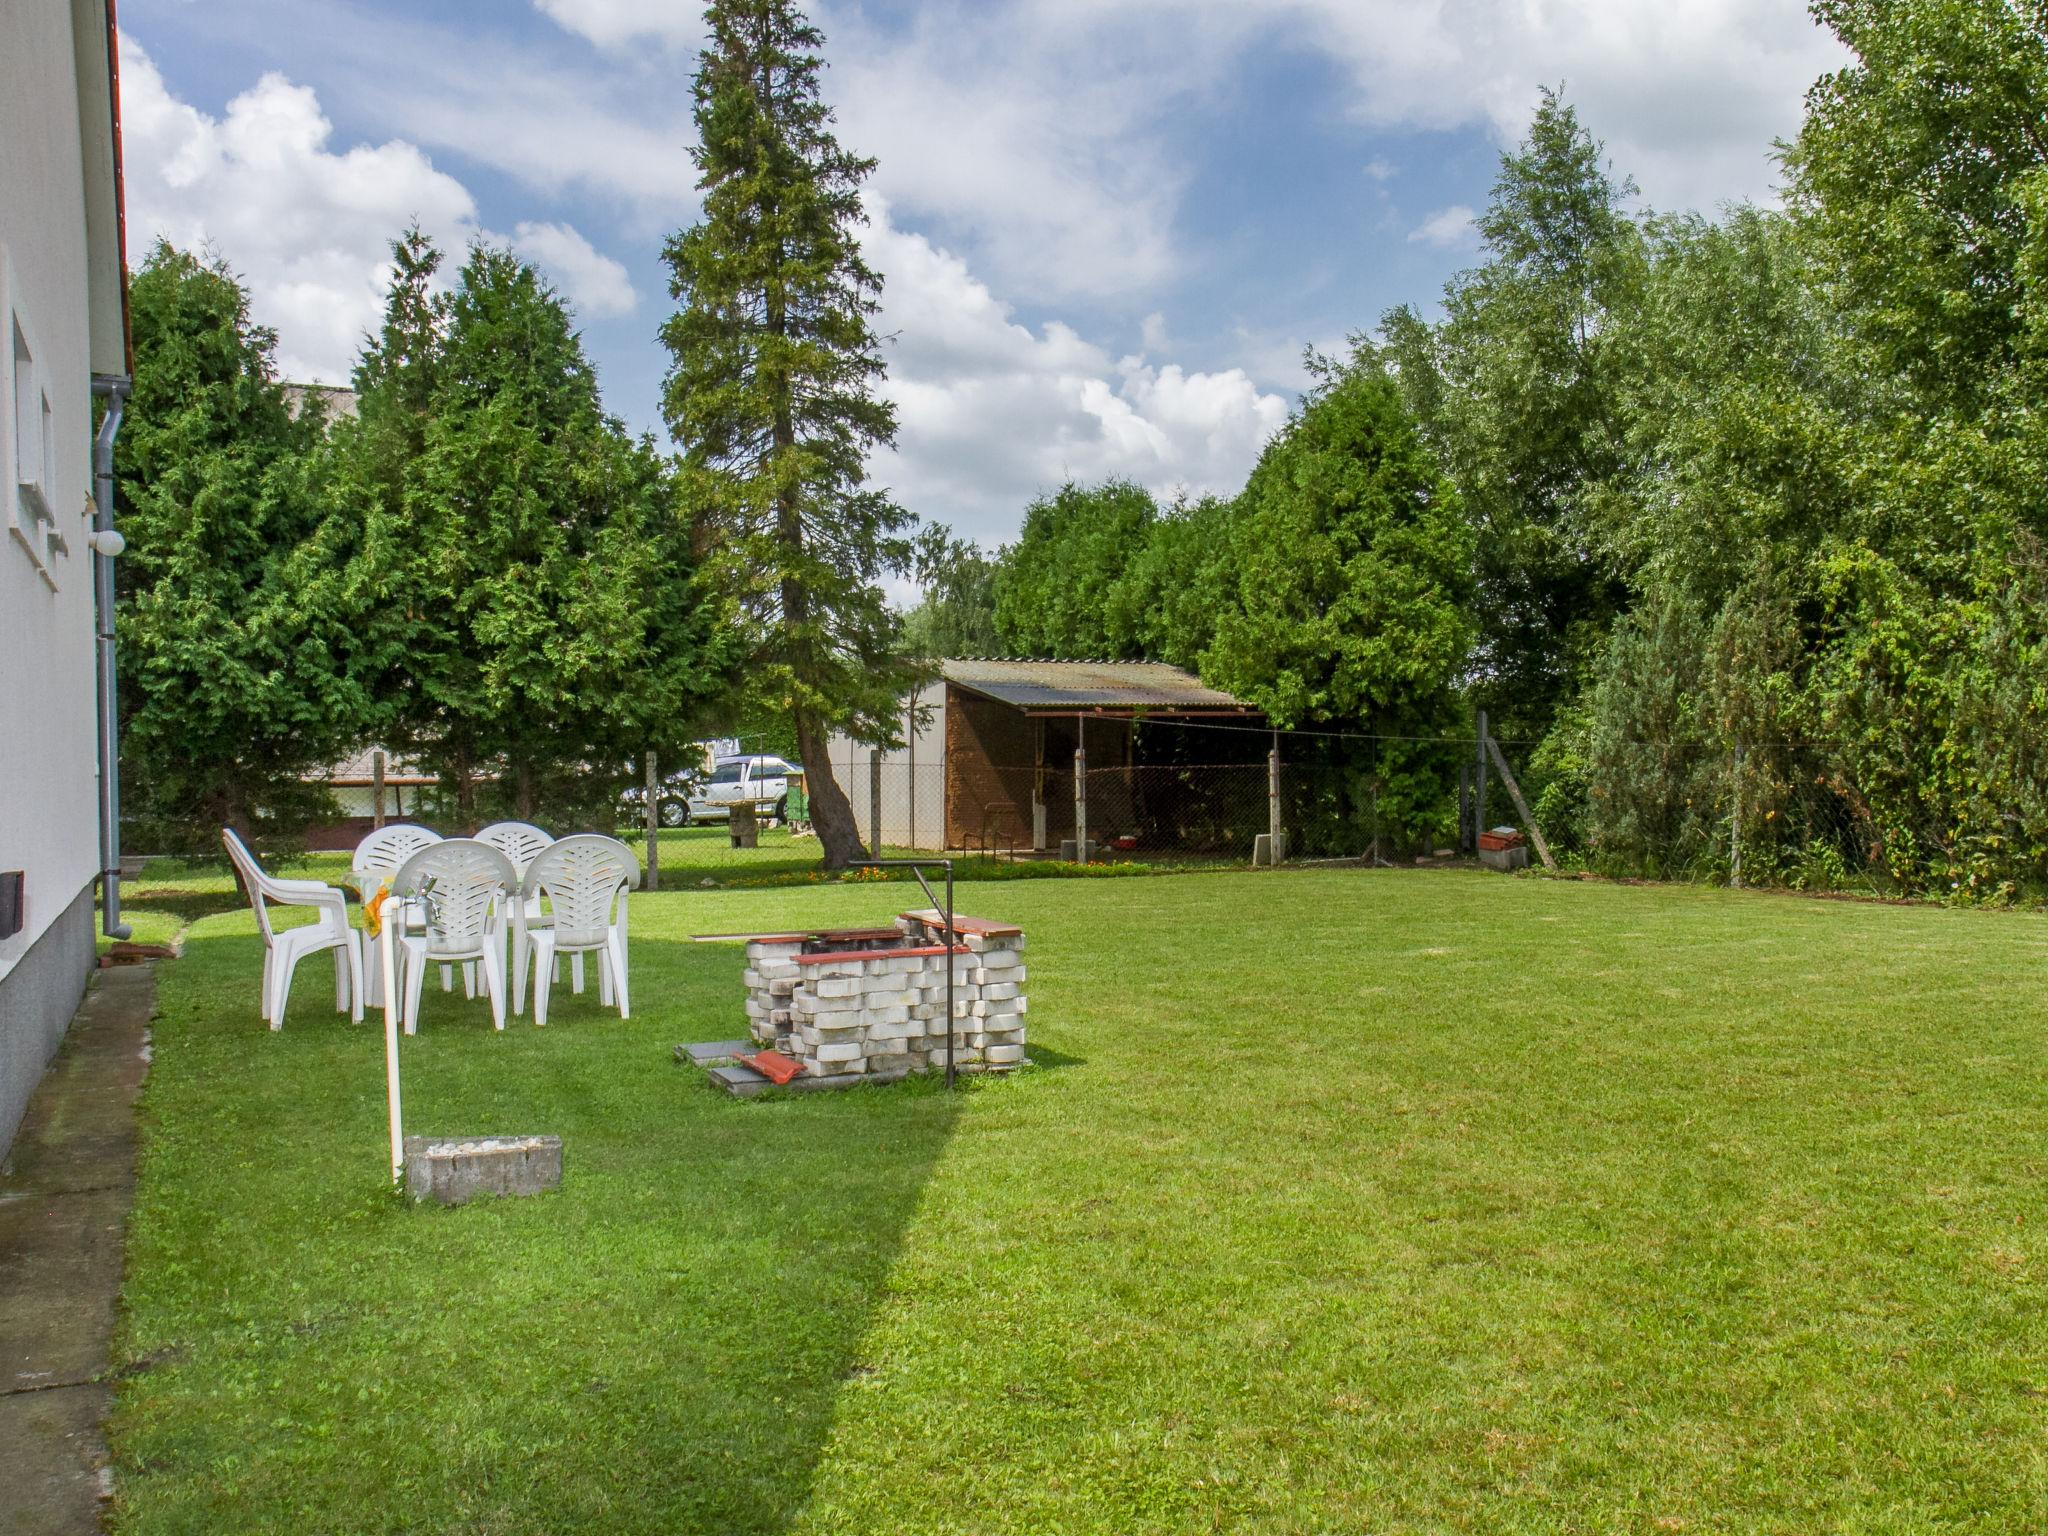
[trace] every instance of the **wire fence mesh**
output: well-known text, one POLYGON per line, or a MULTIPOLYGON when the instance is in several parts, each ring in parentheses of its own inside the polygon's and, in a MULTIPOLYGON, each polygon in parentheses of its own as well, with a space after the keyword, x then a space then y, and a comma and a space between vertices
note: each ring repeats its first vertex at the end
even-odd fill
MULTIPOLYGON (((1839 745, 1784 739, 1719 742, 1496 742, 1501 764, 1486 763, 1478 737, 1396 738, 1326 732, 1198 731, 1150 721, 1125 762, 1076 770, 1072 760, 978 766, 970 775, 941 760, 906 764, 857 748, 833 770, 863 844, 879 857, 948 853, 972 876, 1243 867, 1264 859, 1276 831, 1287 862, 1348 861, 1394 866, 1472 854, 1481 827, 1541 828, 1562 867, 1620 876, 1940 899, 2041 900, 2048 889, 2048 792, 2023 774, 1992 782, 1899 775, 1839 745), (1532 816, 1518 809, 1500 765, 1513 775, 1532 816)), ((718 801, 702 769, 666 776, 656 785, 654 856, 666 885, 781 884, 819 878, 823 860, 810 809, 816 795, 801 775, 718 801)), ((393 775, 385 790, 384 819, 415 821, 454 835, 500 818, 533 820, 551 832, 607 831, 649 854, 644 773, 628 765, 577 775, 522 812, 488 777, 465 796, 427 777, 393 775)), ((325 816, 308 827, 277 828, 271 847, 348 851, 377 820, 370 786, 334 784, 325 816)), ((124 847, 135 852, 218 858, 219 827, 139 817, 124 823, 124 847)))

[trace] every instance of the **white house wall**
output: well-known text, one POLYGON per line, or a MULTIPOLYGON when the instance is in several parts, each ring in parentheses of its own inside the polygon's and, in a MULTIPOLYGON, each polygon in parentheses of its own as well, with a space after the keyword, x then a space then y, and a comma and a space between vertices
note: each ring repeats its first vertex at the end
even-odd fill
MULTIPOLYGON (((933 682, 918 695, 914 706, 906 706, 903 728, 906 745, 881 751, 881 842, 889 849, 941 850, 945 833, 945 683, 933 682), (914 710, 923 714, 913 733, 914 710)), ((873 747, 836 732, 828 744, 834 777, 851 802, 857 827, 864 841, 873 842, 873 747)))
POLYGON ((86 199, 72 5, 10 2, 0 6, 0 591, 0 869, 25 871, 23 931, 0 942, 0 979, 4 979, 50 925, 78 903, 97 866, 96 736, 91 557, 88 549, 91 440, 91 320, 86 199), (17 424, 40 413, 43 398, 50 404, 50 452, 45 493, 62 549, 24 512, 17 487, 24 471, 17 424), (29 347, 30 362, 16 367, 16 326, 29 347))

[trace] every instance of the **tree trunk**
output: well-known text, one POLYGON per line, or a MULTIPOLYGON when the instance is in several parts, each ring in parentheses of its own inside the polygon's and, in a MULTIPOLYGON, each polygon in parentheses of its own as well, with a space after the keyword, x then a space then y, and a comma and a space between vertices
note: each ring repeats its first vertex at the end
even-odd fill
POLYGON ((464 835, 477 829, 478 824, 475 818, 475 782, 467 752, 459 752, 454 759, 457 822, 465 831, 464 835))
POLYGON ((795 714, 799 753, 805 770, 807 794, 813 829, 819 840, 825 870, 839 870, 868 855, 858 830, 852 804, 832 773, 828 752, 828 733, 820 722, 801 709, 795 714))

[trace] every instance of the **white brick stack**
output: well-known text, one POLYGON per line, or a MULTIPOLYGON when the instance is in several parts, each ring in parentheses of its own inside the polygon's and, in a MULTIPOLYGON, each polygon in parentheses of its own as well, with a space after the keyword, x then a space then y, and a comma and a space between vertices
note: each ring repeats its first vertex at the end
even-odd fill
MULTIPOLYGON (((943 1071, 946 1061, 947 955, 943 940, 943 919, 930 911, 903 915, 892 942, 871 931, 858 934, 786 935, 752 941, 747 945, 746 1010, 753 1039, 797 1060, 811 1077, 895 1079, 913 1072, 943 1071)), ((957 945, 953 954, 953 1058, 959 1071, 1008 1073, 1024 1061, 1026 997, 1022 931, 977 919, 956 918, 957 945)))

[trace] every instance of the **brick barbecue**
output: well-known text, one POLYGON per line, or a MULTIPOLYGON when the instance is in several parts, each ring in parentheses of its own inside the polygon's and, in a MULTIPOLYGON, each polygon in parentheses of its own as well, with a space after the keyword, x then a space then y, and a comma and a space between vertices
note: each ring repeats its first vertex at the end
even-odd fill
POLYGON ((1021 928, 957 915, 950 955, 940 912, 927 910, 902 914, 892 928, 751 936, 746 948, 746 1012, 752 1039, 800 1062, 806 1077, 893 1079, 917 1072, 945 1070, 947 1040, 947 964, 953 964, 953 1049, 957 1071, 1007 1073, 1023 1063, 1025 1054, 1026 976, 1021 928))

